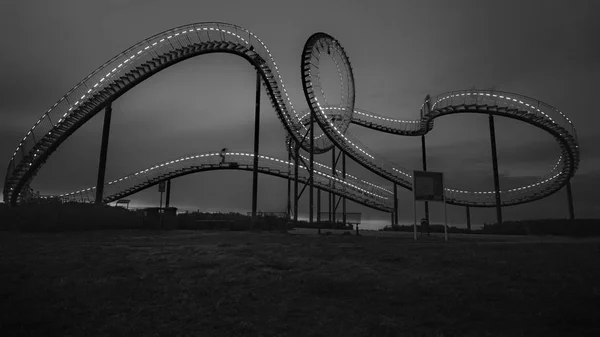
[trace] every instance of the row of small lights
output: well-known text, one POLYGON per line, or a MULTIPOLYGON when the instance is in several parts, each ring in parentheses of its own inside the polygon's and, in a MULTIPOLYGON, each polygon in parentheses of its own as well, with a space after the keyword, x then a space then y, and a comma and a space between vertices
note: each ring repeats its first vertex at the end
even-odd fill
MULTIPOLYGON (((185 33, 195 31, 192 27, 191 29, 182 31, 181 33, 176 33, 153 43, 151 46, 146 46, 144 50, 140 50, 113 69, 103 77, 90 89, 78 100, 74 104, 57 122, 57 126, 67 116, 69 112, 81 102, 82 104, 86 96, 88 95, 107 78, 128 62, 132 60, 138 55, 152 47, 167 40, 185 33)), ((292 104, 286 89, 285 88, 281 75, 272 55, 264 43, 255 35, 247 30, 243 30, 255 38, 263 47, 267 52, 275 68, 287 100, 297 118, 300 120, 297 113, 292 104)), ((43 119, 47 115, 72 92, 78 87, 76 87, 64 96, 47 111, 36 123, 29 131, 17 147, 11 159, 12 160, 22 145, 22 144, 32 132, 35 128, 43 119)), ((473 93, 472 95, 499 97, 498 98, 510 100, 524 104, 529 107, 536 110, 541 113, 553 122, 553 120, 543 112, 534 106, 512 98, 494 94, 491 95, 486 93, 473 93)), ((224 29, 203 27, 205 28, 196 28, 196 31, 219 31, 236 37, 245 43, 248 44, 250 43, 237 34, 228 31, 224 29)), ((404 121, 381 117, 360 112, 353 111, 372 118, 395 122, 399 122, 418 123, 418 121, 404 121)), ((347 141, 362 152, 374 160, 374 157, 369 154, 346 138, 332 123, 328 121, 331 127, 347 141)), ((471 93, 462 93, 443 97, 434 103, 433 106, 445 99, 460 96, 470 96, 471 93)), ((524 187, 520 189, 526 189, 549 181, 557 177, 557 175, 542 182, 524 187)), ((558 110, 555 110, 561 115, 572 125, 571 120, 558 110)), ((393 168, 396 171, 410 178, 411 176, 397 169, 393 168)), ((322 114, 325 115, 318 101, 317 104, 321 110, 322 114)), ((89 189, 76 192, 75 193, 92 190, 94 188, 89 188, 89 189)), ((469 193, 465 191, 451 190, 461 193, 469 193)), ((494 193, 492 192, 473 192, 476 193, 494 193)), ((291 125, 291 122, 286 115, 286 118, 291 125)), ((119 180, 120 181, 126 179, 126 177, 119 180)), ((307 128, 300 123, 302 127, 307 128)), ((333 61, 338 66, 337 62, 333 61)))
MULTIPOLYGON (((371 186, 382 190, 388 193, 393 194, 393 192, 385 188, 380 186, 356 177, 350 174, 346 173, 346 176, 352 179, 357 180, 361 182, 371 186)), ((324 164, 315 161, 314 163, 332 172, 332 168, 324 164)), ((336 169, 336 172, 342 174, 342 171, 336 169)), ((301 155, 302 158, 306 160, 310 160, 305 157, 301 155)))
MULTIPOLYGON (((82 104, 89 95, 100 86, 101 88, 103 82, 111 76, 118 70, 138 56, 152 47, 156 46, 156 45, 174 37, 194 31, 194 29, 190 28, 174 34, 155 42, 134 54, 115 67, 90 88, 88 89, 86 94, 82 95, 56 123, 56 125, 60 124, 69 113, 81 103, 82 104)), ((50 108, 34 125, 19 144, 16 149, 11 159, 12 160, 26 139, 48 114, 74 91, 79 85, 71 90, 50 108)), ((249 44, 244 38, 232 32, 222 29, 209 27, 211 28, 203 27, 205 28, 196 28, 195 31, 220 31, 236 37, 244 42, 244 43, 249 44)))
MULTIPOLYGON (((335 57, 331 57, 331 59, 335 65, 337 71, 340 78, 340 82, 341 90, 340 88, 341 94, 341 102, 343 102, 344 98, 344 84, 343 77, 342 73, 340 69, 340 66, 335 57)), ((336 48, 338 47, 337 41, 333 40, 333 45, 329 47, 332 48, 337 52, 337 55, 340 55, 340 51, 336 48)), ((321 86, 321 91, 324 98, 325 98, 325 92, 324 94, 323 89, 321 86)), ((318 76, 319 80, 320 82, 320 76, 318 76)), ((341 110, 343 109, 339 108, 337 108, 341 110)))
MULTIPOLYGON (((109 182, 108 185, 123 181, 131 177, 148 172, 161 167, 187 160, 204 157, 222 155, 219 153, 215 153, 211 154, 199 155, 186 157, 168 162, 137 172, 134 174, 109 182)), ((520 191, 541 185, 555 179, 563 173, 559 171, 559 173, 550 178, 524 187, 516 188, 504 191, 500 191, 500 193, 506 193, 520 191)), ((316 171, 319 174, 348 185, 364 192, 382 199, 388 199, 370 192, 357 186, 348 183, 338 178, 316 171)), ((494 194, 496 193, 493 191, 488 191, 476 192, 445 188, 445 191, 453 193, 471 193, 479 195, 494 194)), ((260 158, 274 161, 289 165, 295 165, 291 162, 266 156, 260 155, 260 158)), ((65 194, 60 195, 60 197, 73 195, 94 190, 96 187, 89 188, 65 194)), ((362 182, 385 191, 392 194, 392 192, 382 187, 364 180, 359 180, 362 182)), ((253 157, 253 154, 241 153, 236 152, 234 153, 225 153, 225 155, 236 155, 253 157)), ((331 168, 326 165, 316 162, 314 163, 331 171, 331 168)), ((346 175, 352 178, 358 180, 358 178, 348 174, 346 175)), ((302 165, 299 165, 300 168, 308 169, 302 165)))
MULTIPOLYGON (((513 192, 520 191, 538 186, 539 186, 550 181, 555 179, 560 176, 563 172, 560 172, 555 175, 549 178, 539 182, 522 187, 510 189, 505 191, 499 191, 499 193, 508 193, 513 192)), ((495 194, 495 191, 482 191, 478 192, 459 190, 447 188, 444 189, 448 192, 458 193, 471 194, 469 193, 480 195, 495 194)))
MULTIPOLYGON (((371 186, 382 190, 388 193, 392 194, 394 193, 385 188, 380 186, 356 177, 347 173, 346 172, 346 176, 350 178, 361 182, 371 186)), ((332 168, 324 164, 315 161, 314 163, 317 165, 322 167, 332 172, 332 168)), ((305 160, 309 160, 309 159, 301 155, 300 156, 305 160)), ((341 174, 343 173, 341 171, 336 169, 336 173, 337 172, 341 174)))
MULTIPOLYGON (((321 84, 320 78, 320 74, 317 74, 316 77, 318 81, 318 86, 320 90, 324 100, 326 104, 330 104, 327 101, 326 94, 325 96, 324 90, 321 84)), ((309 84, 314 87, 313 83, 312 82, 314 81, 310 81, 309 84)))
MULTIPOLYGON (((261 44, 268 54, 274 66, 281 84, 287 100, 297 118, 298 116, 290 100, 281 75, 274 59, 267 47, 256 35, 246 29, 245 31, 255 38, 261 44)), ((106 79, 128 62, 132 60, 144 51, 140 50, 113 69, 103 77, 98 82, 93 85, 93 89, 88 90, 87 94, 89 94, 96 88, 106 79)), ((76 89, 74 88, 50 108, 37 122, 18 145, 11 159, 12 161, 22 144, 44 117, 49 113, 72 92, 76 89)), ((236 37, 245 43, 248 44, 250 43, 237 34, 222 29, 210 27, 206 27, 202 28, 196 28, 196 31, 219 31, 236 37)), ((188 32, 187 29, 180 33, 176 33, 168 36, 167 39, 163 38, 157 42, 155 41, 151 46, 153 47, 160 43, 164 42, 164 41, 188 32)), ((79 99, 73 106, 69 108, 69 112, 80 103, 79 99)), ((90 191, 92 188, 71 193, 72 194, 90 191)), ((109 182, 109 185, 113 183, 127 179, 127 176, 116 181, 109 182)), ((86 96, 86 95, 81 97, 81 104, 86 96)), ((57 121, 57 126, 62 120, 62 118, 57 121)), ((289 124, 292 124, 288 117, 286 116, 289 124)), ((148 50, 150 46, 146 46, 144 50, 148 50)), ((63 115, 63 118, 67 116, 68 112, 63 115)), ((194 31, 193 27, 189 32, 194 31)))
MULTIPOLYGON (((156 45, 174 37, 194 31, 194 28, 190 28, 174 34, 172 34, 167 37, 155 42, 136 53, 114 68, 97 82, 93 86, 93 88, 87 90, 87 94, 85 94, 69 108, 68 112, 63 115, 63 117, 57 121, 56 125, 58 125, 80 102, 83 103, 86 96, 90 94, 95 89, 100 86, 102 82, 127 63, 132 60, 138 55, 156 45)), ((267 52, 274 66, 287 99, 287 100, 297 118, 298 116, 295 110, 283 83, 281 75, 272 55, 264 43, 254 34, 244 28, 244 31, 255 38, 263 47, 267 52)), ((76 86, 65 95, 48 110, 36 123, 29 131, 17 147, 11 159, 11 162, 13 160, 23 143, 41 121, 59 104, 79 86, 76 86)), ((249 42, 239 35, 224 29, 209 27, 204 27, 202 28, 196 28, 195 31, 219 31, 236 37, 249 46, 249 42)), ((285 116, 289 124, 292 124, 287 115, 285 116)))
POLYGON ((416 124, 421 122, 420 121, 410 120, 401 120, 390 118, 379 116, 358 111, 355 110, 354 112, 358 114, 363 115, 368 117, 385 121, 401 123, 412 123, 416 124))
MULTIPOLYGON (((151 167, 112 181, 106 185, 111 185, 132 178, 141 174, 147 173, 156 169, 173 164, 188 160, 221 155, 221 153, 211 153, 185 157, 160 164, 151 167)), ((383 199, 388 199, 384 197, 368 191, 367 190, 338 178, 332 176, 315 170, 315 172, 326 177, 347 185, 375 197, 383 199)), ((263 155, 259 155, 259 158, 274 161, 288 165, 294 165, 294 163, 279 159, 263 155)), ((64 197, 86 192, 96 189, 96 187, 89 187, 91 188, 84 189, 69 193, 59 195, 59 197, 64 197)), ((227 152, 222 155, 232 155, 254 157, 254 154, 234 152, 227 152)), ((302 165, 299 165, 299 168, 308 169, 302 165)))
MULTIPOLYGON (((484 96, 498 98, 519 103, 519 104, 524 105, 540 113, 547 118, 552 122, 555 123, 553 119, 545 113, 539 109, 530 104, 517 99, 512 97, 494 94, 477 92, 472 93, 468 92, 467 93, 453 94, 443 97, 437 100, 433 105, 433 107, 438 103, 449 98, 452 98, 462 96, 484 96)), ((555 109, 558 113, 562 116, 572 125, 571 121, 561 112, 559 110, 555 109)))
MULTIPOLYGON (((357 146, 345 137, 332 123, 327 120, 331 127, 333 127, 335 131, 337 131, 344 139, 371 158, 374 159, 374 157, 370 155, 357 146)), ((337 107, 330 107, 322 108, 319 103, 318 100, 316 103, 320 109, 321 113, 326 117, 324 110, 344 110, 343 108, 337 107)), ((412 178, 412 176, 394 167, 392 167, 392 169, 403 175, 407 177, 412 178)), ((385 190, 381 187, 376 185, 372 185, 374 186, 381 189, 385 190)), ((364 114, 358 111, 354 110, 355 113, 364 114)), ((392 193, 390 191, 386 190, 387 192, 392 193)), ((366 182, 366 183, 371 184, 371 183, 366 182)), ((317 100, 316 97, 315 100, 317 100)))
MULTIPOLYGON (((335 58, 336 57, 333 57, 331 58, 334 63, 336 67, 336 69, 340 78, 341 92, 342 92, 341 97, 342 102, 344 98, 343 91, 344 90, 343 83, 343 77, 338 63, 335 58)), ((323 97, 326 103, 328 104, 327 101, 326 96, 323 89, 321 85, 319 85, 320 90, 323 97)), ((334 40, 334 45, 329 47, 332 48, 339 53, 339 51, 337 48, 337 44, 334 40)), ((325 109, 331 109, 344 110, 343 108, 329 107, 325 109)), ((309 113, 310 115, 310 110, 309 112, 301 117, 300 120, 304 119, 309 113)), ((318 139, 324 135, 325 134, 322 134, 316 137, 314 139, 318 139)), ((320 77, 317 73, 317 77, 319 80, 319 84, 320 82, 320 77)), ((308 84, 312 84, 311 80, 308 84)))
MULTIPOLYGON (((340 92, 341 97, 340 101, 343 102, 344 100, 344 84, 343 77, 342 73, 340 69, 340 66, 335 57, 331 57, 331 58, 335 65, 338 72, 338 74, 340 78, 340 87, 341 85, 340 92)), ((339 54, 336 55, 340 55, 340 51, 337 48, 338 45, 336 41, 334 41, 333 49, 339 54)))
MULTIPOLYGON (((281 75, 274 59, 267 47, 256 35, 246 29, 245 31, 255 38, 261 44, 268 54, 274 66, 286 97, 287 101, 298 119, 298 116, 292 104, 286 89, 281 75)), ((139 55, 144 51, 140 50, 115 68, 114 68, 95 84, 94 84, 93 89, 89 89, 87 93, 80 98, 82 104, 84 99, 84 98, 96 88, 106 79, 128 62, 134 59, 138 55, 139 55)), ((12 160, 26 139, 47 114, 49 113, 71 93, 74 89, 64 96, 47 111, 37 122, 18 145, 11 159, 12 160)), ((219 31, 236 37, 241 40, 246 44, 250 43, 237 34, 228 31, 224 29, 209 27, 210 28, 205 27, 203 28, 196 28, 196 31, 219 31)), ((187 29, 180 33, 176 33, 160 40, 161 41, 155 42, 151 45, 153 47, 160 43, 172 38, 188 32, 187 29)), ((80 102, 79 99, 68 111, 72 111, 80 102)), ((285 116, 289 124, 292 124, 287 115, 285 116)), ((62 122, 62 118, 57 121, 57 125, 62 122)), ((148 50, 150 46, 146 46, 143 50, 148 50)), ((76 193, 90 190, 91 189, 74 192, 76 193)), ((63 118, 67 116, 68 112, 63 115, 63 118)), ((193 27, 189 32, 194 31, 193 27)))
POLYGON ((332 122, 328 120, 326 115, 324 111, 321 107, 319 102, 317 100, 315 96, 314 98, 316 103, 321 113, 330 127, 334 129, 342 138, 353 146, 360 151, 372 159, 375 159, 375 157, 371 155, 348 139, 343 133, 334 126, 332 122))
MULTIPOLYGON (((315 161, 314 163, 317 165, 322 167, 330 171, 332 170, 331 167, 330 167, 326 165, 315 161)), ((358 178, 348 173, 346 173, 346 176, 356 180, 358 180, 358 178)), ((304 160, 308 161, 309 159, 301 155, 300 155, 304 160)), ((336 169, 337 172, 341 174, 343 173, 341 171, 336 169)))
MULTIPOLYGON (((403 175, 407 177, 412 178, 412 176, 394 167, 392 167, 392 169, 403 175)), ((333 109, 334 110, 343 110, 343 108, 333 107, 329 107, 325 108, 322 108, 321 111, 324 114, 323 110, 333 109)), ((354 113, 356 113, 369 116, 370 117, 376 117, 378 116, 370 115, 366 114, 356 110, 354 110, 354 113)), ((389 191, 379 186, 371 184, 371 183, 364 181, 368 184, 370 184, 376 187, 384 190, 390 193, 392 192, 390 191, 389 191)), ((340 134, 341 134, 334 126, 330 123, 331 126, 340 134)), ((317 101, 317 105, 321 108, 319 103, 317 101)), ((374 157, 367 154, 369 156, 373 159, 374 159, 374 157)), ((360 151, 360 148, 355 145, 355 147, 357 147, 360 151)), ((354 144, 348 140, 353 146, 354 144)), ((365 154, 367 153, 363 151, 365 154)), ((347 140, 345 137, 344 138, 347 140)))
MULTIPOLYGON (((317 98, 318 97, 313 97, 321 113, 325 118, 326 121, 329 125, 332 128, 345 140, 357 149, 372 159, 376 159, 374 157, 348 139, 343 133, 334 126, 332 122, 328 120, 324 110, 321 106, 317 98)), ((309 73, 311 72, 309 69, 309 73)))
MULTIPOLYGON (((528 108, 535 109, 546 117, 552 122, 555 123, 553 119, 544 113, 544 112, 530 104, 514 98, 506 96, 494 94, 484 93, 478 92, 470 93, 465 93, 448 95, 443 97, 439 99, 434 103, 432 107, 433 107, 440 102, 449 98, 457 97, 462 96, 478 96, 476 95, 498 98, 519 103, 528 107, 528 108)), ((506 191, 501 191, 501 193, 504 193, 521 190, 534 187, 547 182, 554 179, 562 173, 560 173, 550 178, 540 182, 523 187, 513 189, 506 191)), ((457 190, 453 190, 449 189, 449 191, 460 193, 490 194, 496 193, 492 191, 478 192, 470 192, 457 190)), ((559 110, 555 110, 558 112, 571 124, 572 124, 570 120, 563 114, 559 110)), ((558 162, 553 170, 557 167, 560 162, 561 158, 560 157, 558 162)))
POLYGON ((394 167, 392 167, 393 170, 409 178, 413 178, 411 177, 413 176, 400 170, 394 167))
MULTIPOLYGON (((467 92, 467 93, 456 94, 452 94, 439 99, 434 103, 432 107, 441 101, 450 98, 461 96, 477 96, 477 95, 497 98, 504 99, 509 100, 507 101, 517 102, 528 107, 537 111, 546 117, 552 122, 556 124, 552 118, 546 114, 541 110, 528 103, 522 101, 512 97, 494 94, 484 93, 471 93, 467 92)), ((563 118, 567 120, 567 121, 575 132, 575 128, 573 125, 572 121, 564 114, 558 109, 554 108, 555 112, 559 113, 563 118)), ((424 104, 420 107, 423 108, 424 104)), ((578 147, 577 143, 575 147, 578 147)))
MULTIPOLYGON (((278 77, 278 81, 281 85, 286 98, 287 103, 289 104, 294 114, 297 119, 300 126, 306 130, 309 130, 299 121, 301 121, 296 110, 293 105, 283 82, 283 79, 281 75, 278 67, 271 53, 265 43, 253 33, 247 30, 244 30, 253 37, 260 43, 267 53, 274 67, 278 77)), ((293 124, 286 115, 286 120, 288 121, 289 125, 293 124)), ((280 110, 286 107, 279 104, 280 110)), ((302 135, 300 131, 296 131, 298 135, 302 135)))
MULTIPOLYGON (((305 118, 307 118, 305 117, 310 115, 310 111, 301 116, 299 120, 301 121, 305 119, 305 118)), ((318 140, 319 139, 325 135, 324 133, 323 133, 319 135, 315 137, 314 136, 314 140, 318 140)), ((304 125, 304 123, 300 122, 300 124, 304 125)), ((308 129, 307 132, 309 131, 308 129)))
POLYGON ((372 183, 364 180, 362 179, 360 179, 360 181, 366 184, 370 185, 374 187, 382 190, 390 194, 393 194, 393 192, 385 188, 372 183))
MULTIPOLYGON (((343 180, 338 178, 319 171, 315 171, 316 173, 326 177, 328 178, 347 185, 357 189, 363 192, 378 198, 386 200, 389 199, 366 190, 355 185, 349 183, 343 180)), ((302 166, 298 166, 303 168, 305 168, 302 166)))
MULTIPOLYGON (((537 186, 550 181, 558 177, 563 172, 559 172, 559 173, 552 177, 543 181, 533 184, 518 188, 514 188, 506 191, 498 191, 501 193, 506 193, 523 190, 537 186)), ((495 194, 495 191, 474 192, 447 188, 445 190, 450 192, 461 193, 489 194, 495 194)), ((534 107, 526 103, 522 102, 510 97, 505 97, 500 95, 492 94, 485 93, 486 96, 496 97, 509 100, 523 104, 529 107, 534 107)), ((562 154, 553 168, 551 172, 556 170, 560 163, 562 159, 562 154)), ((443 98, 435 102, 434 106, 442 100, 446 99, 450 97, 455 97, 459 95, 451 95, 443 98)), ((557 112, 567 119, 570 124, 572 124, 570 120, 566 116, 556 109, 557 112)), ((459 96, 467 96, 471 95, 471 93, 463 93, 459 96)), ((422 110, 425 105, 429 100, 426 100, 421 107, 422 110)), ((481 96, 484 93, 473 93, 473 95, 477 94, 481 96)), ((541 112, 538 108, 537 110, 541 112)))

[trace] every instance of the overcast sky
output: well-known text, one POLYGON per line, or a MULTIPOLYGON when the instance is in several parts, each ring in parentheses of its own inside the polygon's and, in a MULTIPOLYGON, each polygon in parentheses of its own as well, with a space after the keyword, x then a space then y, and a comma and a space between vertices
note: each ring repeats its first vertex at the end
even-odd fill
MULTIPOLYGON (((425 95, 467 88, 494 89, 524 94, 553 105, 570 116, 578 130, 582 162, 572 182, 577 217, 600 217, 597 189, 600 185, 600 138, 596 131, 600 118, 596 108, 600 59, 599 1, 443 1, 308 1, 160 1, 116 0, 94 1, 1 1, 0 22, 2 32, 0 82, 0 167, 6 168, 15 146, 35 121, 69 89, 101 64, 138 41, 160 32, 189 22, 220 21, 240 25, 254 32, 267 44, 280 68, 295 107, 305 108, 298 65, 305 40, 314 32, 323 31, 338 39, 350 57, 354 71, 357 107, 398 118, 415 118, 425 95)), ((244 59, 230 55, 212 54, 190 59, 165 70, 142 83, 114 103, 106 179, 112 179, 159 162, 187 154, 218 150, 252 151, 255 70, 244 59)), ((427 138, 429 170, 445 171, 449 186, 493 190, 491 156, 486 116, 459 115, 440 118, 427 138)), ((515 121, 495 118, 502 189, 533 181, 551 169, 560 152, 556 140, 542 131, 515 121)), ((43 193, 66 192, 95 185, 103 114, 98 114, 64 143, 43 168, 31 186, 43 193)), ((216 211, 249 211, 251 206, 251 172, 206 172, 174 180, 172 204, 177 207, 216 211)), ((382 134, 352 125, 350 130, 373 150, 409 169, 420 169, 420 139, 382 134)), ((546 199, 525 205, 504 208, 504 219, 568 217, 566 193, 564 189, 546 199)), ((284 147, 285 133, 263 90, 261 117, 261 153, 287 159, 284 147)), ((286 180, 260 175, 259 210, 285 211, 286 180)), ((131 197, 134 206, 158 204, 159 194, 154 187, 131 197)), ((407 223, 412 217, 411 193, 400 189, 400 220, 407 223)), ((349 202, 349 211, 362 212, 364 219, 389 219, 389 215, 349 202)), ((357 165, 349 164, 350 172, 381 185, 392 185, 357 165)), ((472 210, 473 223, 494 222, 495 209, 472 210)), ((449 206, 449 220, 454 224, 465 222, 464 207, 449 206)), ((433 206, 432 222, 442 221, 441 206, 433 206)), ((305 200, 300 209, 308 212, 305 200)))

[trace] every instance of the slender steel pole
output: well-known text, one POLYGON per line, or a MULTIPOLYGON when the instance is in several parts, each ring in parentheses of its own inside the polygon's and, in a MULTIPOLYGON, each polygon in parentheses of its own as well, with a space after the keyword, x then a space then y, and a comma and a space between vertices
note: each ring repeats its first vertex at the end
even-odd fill
MULTIPOLYGON (((309 223, 311 228, 313 223, 314 207, 314 180, 313 182, 314 176, 314 114, 311 110, 310 117, 310 153, 309 158, 310 160, 309 167, 310 165, 309 176, 310 189, 309 194, 309 223)), ((320 234, 320 227, 319 225, 318 233, 320 234)))
POLYGON ((445 191, 444 193, 444 201, 443 199, 444 207, 444 233, 445 241, 448 241, 448 233, 447 214, 447 205, 445 195, 445 191))
POLYGON ((256 224, 257 216, 257 205, 258 183, 259 147, 259 139, 260 117, 260 73, 257 68, 256 77, 256 86, 255 109, 255 120, 254 143, 254 151, 253 174, 252 203, 252 222, 256 224))
POLYGON ((328 194, 328 215, 327 220, 331 225, 332 221, 332 208, 333 210, 332 204, 332 194, 330 191, 328 194))
MULTIPOLYGON (((422 157, 423 171, 427 171, 426 149, 425 136, 425 135, 421 135, 422 153, 422 157)), ((425 209, 425 217, 428 222, 429 222, 429 212, 428 201, 424 201, 425 209)))
POLYGON ((96 196, 95 203, 99 205, 103 203, 103 195, 105 176, 106 163, 111 121, 112 109, 112 102, 109 102, 105 109, 104 120, 101 143, 100 156, 99 161, 97 181, 96 188, 96 196))
POLYGON ((569 209, 569 214, 570 220, 574 220, 575 218, 574 211, 574 207, 572 193, 570 179, 567 183, 567 193, 569 209))
MULTIPOLYGON (((336 217, 335 214, 335 194, 332 193, 334 192, 330 192, 330 205, 331 203, 330 209, 331 207, 330 216, 330 221, 332 224, 332 228, 335 228, 336 217)), ((332 176, 336 176, 336 158, 335 145, 332 149, 332 176)), ((334 184, 333 180, 332 182, 332 186, 334 184)))
POLYGON ((299 168, 298 170, 299 162, 299 151, 300 149, 298 144, 295 144, 294 165, 294 225, 296 226, 298 222, 298 206, 299 202, 298 197, 299 188, 298 184, 298 180, 299 168))
POLYGON ((160 199, 159 208, 160 226, 161 230, 163 227, 164 212, 162 210, 162 204, 163 196, 163 192, 160 192, 160 199))
POLYGON ((170 206, 171 188, 171 179, 167 180, 166 189, 165 207, 166 208, 168 208, 170 206))
MULTIPOLYGON (((414 222, 413 231, 414 241, 417 241, 417 206, 416 199, 413 195, 413 212, 414 222)), ((414 189, 413 192, 414 194, 414 189)))
POLYGON ((320 223, 321 221, 321 189, 317 188, 317 211, 316 218, 317 223, 320 223))
MULTIPOLYGON (((289 221, 291 218, 291 166, 292 165, 288 164, 288 169, 287 190, 287 220, 289 221)), ((289 148, 288 151, 288 163, 291 163, 291 153, 289 148)))
POLYGON ((468 206, 466 206, 467 225, 467 229, 470 233, 471 229, 471 222, 470 211, 470 207, 468 206))
POLYGON ((496 146, 495 134, 494 119, 493 114, 489 113, 489 120, 490 134, 492 155, 493 167, 494 180, 495 194, 497 221, 498 223, 502 223, 501 199, 499 182, 498 165, 496 146))
MULTIPOLYGON (((345 227, 347 222, 346 203, 346 197, 344 196, 342 200, 342 215, 343 219, 342 220, 345 227)), ((345 152, 343 152, 342 155, 342 177, 345 182, 346 176, 346 159, 345 152)))
POLYGON ((393 224, 398 225, 398 205, 397 188, 397 184, 394 183, 394 219, 393 224))

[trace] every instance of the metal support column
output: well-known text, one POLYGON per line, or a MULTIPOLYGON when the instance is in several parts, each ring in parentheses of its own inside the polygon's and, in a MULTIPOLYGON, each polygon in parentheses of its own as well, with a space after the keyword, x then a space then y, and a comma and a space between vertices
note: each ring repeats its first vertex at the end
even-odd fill
POLYGON ((298 181, 298 175, 299 157, 299 153, 300 149, 298 144, 295 144, 294 163, 294 225, 297 226, 298 218, 298 202, 299 204, 298 195, 299 190, 298 181))
POLYGON ((468 206, 466 206, 467 225, 467 229, 470 233, 471 229, 471 224, 470 211, 470 207, 468 206))
POLYGON ((393 223, 394 225, 398 225, 398 204, 397 189, 397 185, 398 184, 394 183, 394 219, 393 223))
POLYGON ((102 134, 100 154, 98 170, 96 189, 96 196, 95 203, 99 205, 103 203, 103 195, 107 154, 111 120, 112 110, 112 102, 109 102, 105 108, 104 121, 102 134))
POLYGON ((494 119, 493 114, 489 113, 489 120, 490 134, 492 155, 494 180, 495 194, 497 221, 498 223, 502 223, 501 199, 499 182, 498 165, 496 146, 495 134, 494 119))
POLYGON ((170 206, 171 186, 171 179, 168 179, 166 185, 166 193, 165 204, 165 208, 171 207, 170 206))
MULTIPOLYGON (((427 171, 426 149, 425 136, 425 135, 421 135, 422 153, 422 157, 423 171, 427 171)), ((425 209, 425 218, 429 223, 429 212, 428 201, 424 201, 425 209)))
POLYGON ((260 73, 257 68, 256 77, 256 85, 255 108, 255 119, 254 142, 254 150, 253 173, 252 203, 252 221, 255 225, 257 218, 257 204, 258 182, 259 149, 259 138, 260 116, 260 73))
MULTIPOLYGON (((310 185, 309 198, 309 223, 311 228, 313 223, 314 207, 314 180, 313 182, 314 176, 314 114, 311 110, 310 115, 310 150, 309 159, 310 163, 309 164, 310 168, 309 173, 309 181, 310 185)), ((320 234, 320 227, 319 225, 318 233, 320 234)))
MULTIPOLYGON (((332 191, 330 194, 331 204, 331 213, 330 220, 332 224, 332 228, 335 228, 336 216, 335 211, 336 213, 335 197, 335 193, 334 195, 332 191)), ((332 176, 337 176, 336 167, 336 156, 335 145, 332 149, 332 176)), ((331 183, 334 184, 334 182, 331 183)))
POLYGON ((574 207, 572 195, 571 185, 570 180, 567 183, 567 193, 569 209, 569 216, 570 220, 574 220, 575 218, 574 211, 574 207))
MULTIPOLYGON (((342 199, 342 215, 343 219, 342 220, 345 227, 347 223, 346 210, 346 199, 345 195, 342 199)), ((344 151, 342 154, 342 177, 345 182, 346 176, 346 156, 344 151)), ((344 187, 342 188, 345 188, 345 184, 344 187)))
POLYGON ((289 221, 291 218, 291 166, 289 163, 291 163, 291 154, 288 148, 288 169, 287 188, 287 212, 286 219, 289 221))
POLYGON ((320 223, 321 221, 321 189, 317 188, 317 210, 316 219, 317 223, 320 223))
POLYGON ((330 191, 328 194, 328 216, 327 220, 331 225, 332 221, 332 213, 333 207, 332 198, 332 194, 330 191))

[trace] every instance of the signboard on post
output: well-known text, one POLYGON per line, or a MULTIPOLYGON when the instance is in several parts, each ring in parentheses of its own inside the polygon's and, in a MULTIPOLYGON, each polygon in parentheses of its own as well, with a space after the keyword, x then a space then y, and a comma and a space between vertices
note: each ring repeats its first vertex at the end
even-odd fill
POLYGON ((416 205, 417 201, 439 201, 444 203, 444 229, 445 239, 447 242, 447 220, 446 203, 444 189, 444 178, 442 172, 413 171, 413 185, 414 207, 414 239, 417 240, 417 214, 416 205))
POLYGON ((415 200, 422 201, 444 201, 443 173, 439 172, 414 171, 413 180, 413 187, 415 200))

